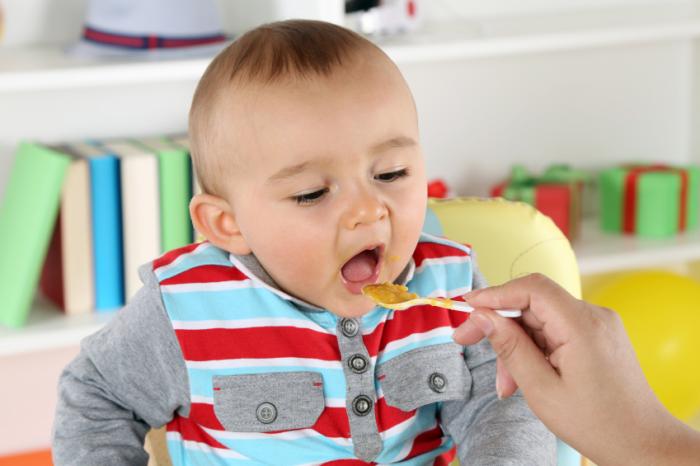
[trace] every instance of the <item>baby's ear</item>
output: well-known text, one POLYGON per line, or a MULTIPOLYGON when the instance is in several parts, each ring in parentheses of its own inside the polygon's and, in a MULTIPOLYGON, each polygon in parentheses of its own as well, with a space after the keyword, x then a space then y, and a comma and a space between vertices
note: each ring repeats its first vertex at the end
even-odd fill
POLYGON ((209 241, 216 246, 237 255, 246 255, 252 252, 242 235, 235 218, 234 212, 227 201, 219 197, 207 194, 198 194, 191 199, 190 206, 190 215, 195 229, 209 241))

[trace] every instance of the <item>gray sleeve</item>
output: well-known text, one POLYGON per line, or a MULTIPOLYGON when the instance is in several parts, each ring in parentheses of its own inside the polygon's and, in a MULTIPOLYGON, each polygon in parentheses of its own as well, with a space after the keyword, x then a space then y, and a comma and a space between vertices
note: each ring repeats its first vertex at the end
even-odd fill
POLYGON ((135 296, 105 327, 82 341, 80 354, 65 368, 59 380, 57 409, 54 423, 52 452, 55 465, 146 465, 149 458, 143 448, 144 438, 149 428, 162 426, 171 420, 176 412, 187 415, 189 411, 189 384, 184 360, 173 329, 164 308, 156 280, 148 264, 141 267, 140 274, 145 285, 135 296))
MULTIPOLYGON (((445 402, 442 407, 441 422, 443 427, 456 443, 460 464, 472 466, 552 466, 556 465, 556 441, 554 436, 533 414, 519 391, 507 399, 499 400, 495 391, 496 371, 496 356, 488 341, 484 339, 479 343, 465 348, 465 359, 472 376, 472 389, 469 399, 445 402)), ((473 289, 487 287, 486 281, 474 264, 473 289)))

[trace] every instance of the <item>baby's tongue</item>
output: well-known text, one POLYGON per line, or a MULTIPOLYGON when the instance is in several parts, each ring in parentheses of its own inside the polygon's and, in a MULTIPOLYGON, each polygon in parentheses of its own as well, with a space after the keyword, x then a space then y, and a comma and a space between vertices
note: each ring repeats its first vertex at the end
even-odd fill
POLYGON ((350 282, 360 282, 369 279, 374 272, 376 265, 376 258, 373 252, 367 250, 351 258, 342 268, 341 273, 346 280, 350 282))

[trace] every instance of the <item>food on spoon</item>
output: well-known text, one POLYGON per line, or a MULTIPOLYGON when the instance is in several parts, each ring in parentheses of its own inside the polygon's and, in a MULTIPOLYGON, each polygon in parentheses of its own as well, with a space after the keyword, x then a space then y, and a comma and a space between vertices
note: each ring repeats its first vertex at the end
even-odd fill
POLYGON ((381 284, 371 284, 363 286, 362 291, 363 295, 368 297, 378 304, 387 307, 391 307, 410 300, 420 299, 422 304, 428 304, 449 309, 452 305, 452 300, 441 298, 421 298, 415 293, 409 292, 406 286, 389 283, 383 283, 381 284))
POLYGON ((362 289, 363 294, 379 304, 395 304, 418 298, 417 294, 409 292, 406 286, 389 283, 384 283, 380 284, 373 284, 365 285, 362 289))

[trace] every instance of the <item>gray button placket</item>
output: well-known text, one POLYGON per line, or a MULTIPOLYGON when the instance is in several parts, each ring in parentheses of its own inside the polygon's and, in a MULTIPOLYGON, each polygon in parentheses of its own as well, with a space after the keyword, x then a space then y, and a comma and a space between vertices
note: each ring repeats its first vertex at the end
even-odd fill
MULTIPOLYGON (((346 411, 348 415, 354 448, 354 454, 363 461, 372 461, 379 455, 383 448, 383 443, 377 428, 375 410, 376 395, 374 380, 374 368, 362 339, 362 334, 359 330, 350 336, 353 332, 348 332, 348 319, 341 319, 338 323, 337 331, 339 347, 343 364, 343 369, 347 387, 346 396, 346 411), (358 361, 363 358, 369 367, 358 371, 358 361), (355 361, 354 365, 349 361, 355 361)), ((359 329, 359 320, 355 321, 359 329)))

